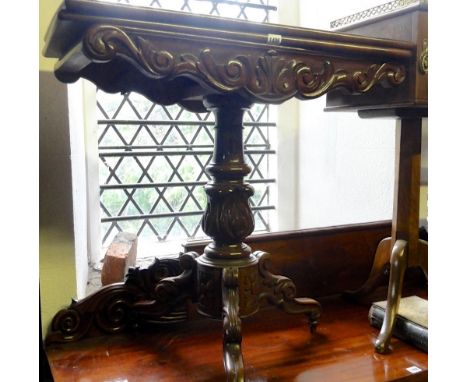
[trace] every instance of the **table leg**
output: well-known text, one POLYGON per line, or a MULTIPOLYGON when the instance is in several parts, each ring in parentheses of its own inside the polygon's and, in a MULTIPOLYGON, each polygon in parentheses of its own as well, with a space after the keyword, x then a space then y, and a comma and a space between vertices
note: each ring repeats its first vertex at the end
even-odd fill
POLYGON ((214 240, 204 249, 204 254, 197 258, 197 309, 201 314, 215 318, 223 318, 224 338, 224 361, 228 382, 239 382, 244 380, 244 369, 241 348, 241 318, 249 316, 258 311, 261 299, 266 298, 270 302, 288 313, 303 313, 309 316, 312 328, 316 327, 320 314, 320 304, 312 299, 299 299, 295 297, 295 287, 292 281, 285 277, 272 275, 265 267, 266 254, 252 254, 251 248, 242 241, 254 231, 254 220, 249 201, 254 192, 253 187, 244 182, 244 178, 251 170, 244 160, 242 132, 243 113, 251 106, 240 96, 218 95, 205 98, 204 105, 216 115, 214 156, 207 170, 213 179, 204 187, 208 197, 207 207, 202 220, 202 229, 214 240))
POLYGON ((238 284, 239 272, 238 268, 233 267, 223 269, 222 279, 223 323, 224 334, 223 341, 224 364, 227 375, 227 382, 240 382, 244 381, 244 369, 241 348, 242 335, 241 330, 241 321, 239 313, 239 286, 238 284))
POLYGON ((296 298, 296 288, 293 282, 288 278, 284 276, 275 275, 269 272, 267 264, 270 258, 270 254, 260 251, 253 253, 259 260, 259 271, 263 290, 261 294, 261 298, 265 298, 269 303, 290 314, 306 314, 309 319, 309 324, 311 332, 315 331, 319 319, 322 311, 321 306, 316 300, 309 298, 296 298))
POLYGON ((358 301, 364 298, 374 291, 381 283, 383 277, 388 271, 390 261, 391 247, 391 236, 380 241, 377 248, 370 273, 365 283, 359 289, 344 292, 343 297, 354 301, 358 301))
POLYGON ((407 242, 403 240, 397 240, 392 250, 390 263, 391 263, 389 287, 388 286, 387 304, 384 319, 380 332, 375 344, 375 350, 379 353, 384 353, 388 352, 391 338, 393 331, 400 301, 404 275, 405 271, 407 268, 407 259, 408 255, 407 250, 407 242))
POLYGON ((375 345, 375 350, 380 353, 388 352, 402 290, 404 273, 408 267, 418 267, 423 263, 419 244, 419 213, 421 142, 422 118, 401 118, 397 123, 395 148, 396 152, 395 168, 394 209, 392 224, 392 240, 393 246, 390 261, 390 277, 388 289, 387 305, 383 324, 375 345))

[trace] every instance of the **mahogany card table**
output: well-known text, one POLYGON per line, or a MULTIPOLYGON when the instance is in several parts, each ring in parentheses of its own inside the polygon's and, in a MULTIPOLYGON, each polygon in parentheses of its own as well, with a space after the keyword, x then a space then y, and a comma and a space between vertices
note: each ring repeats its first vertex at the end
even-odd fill
MULTIPOLYGON (((58 12, 48 32, 45 56, 59 58, 54 71, 58 80, 69 84, 85 77, 107 92, 138 92, 154 102, 164 105, 178 104, 190 111, 200 113, 212 111, 216 117, 214 154, 207 170, 211 177, 205 188, 208 200, 202 221, 202 229, 213 241, 200 253, 182 253, 178 261, 157 260, 150 269, 131 269, 124 283, 112 284, 58 312, 53 321, 47 340, 67 342, 82 338, 92 330, 114 333, 143 322, 162 322, 184 320, 183 302, 188 299, 195 303, 199 314, 222 320, 224 365, 228 381, 243 381, 245 374, 241 349, 241 319, 254 315, 264 301, 290 314, 306 314, 312 332, 319 322, 322 309, 317 301, 308 297, 297 297, 293 280, 268 271, 269 254, 251 249, 243 240, 253 232, 254 220, 249 201, 255 190, 243 179, 251 170, 244 160, 242 133, 244 112, 254 103, 280 104, 293 97, 306 101, 330 94, 329 108, 356 107, 354 100, 380 97, 383 113, 398 110, 389 102, 411 94, 415 79, 415 66, 418 59, 418 45, 413 41, 323 31, 280 25, 259 23, 87 0, 66 0, 58 12)), ((393 317, 389 317, 378 341, 387 344, 391 335, 393 317)), ((393 251, 405 253, 406 241, 396 235, 392 240, 393 251)), ((401 282, 395 282, 391 292, 397 295, 401 282)), ((366 100, 364 110, 375 110, 366 100)), ((399 102, 400 110, 409 103, 399 102)))

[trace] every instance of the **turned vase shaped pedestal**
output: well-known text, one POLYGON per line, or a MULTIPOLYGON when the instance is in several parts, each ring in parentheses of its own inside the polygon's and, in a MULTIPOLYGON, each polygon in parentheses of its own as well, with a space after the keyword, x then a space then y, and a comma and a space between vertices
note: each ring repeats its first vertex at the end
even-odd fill
POLYGON ((315 329, 321 313, 321 305, 311 298, 296 298, 296 287, 289 278, 272 274, 268 271, 269 254, 261 251, 254 252, 242 241, 254 231, 254 219, 248 199, 255 193, 252 186, 244 182, 244 178, 251 170, 244 160, 242 126, 243 113, 252 105, 239 95, 211 95, 204 98, 205 107, 214 112, 216 118, 215 133, 215 144, 213 158, 207 169, 212 179, 205 187, 208 201, 202 222, 202 229, 213 239, 201 255, 194 252, 182 253, 178 259, 156 259, 154 264, 146 269, 130 269, 124 283, 111 284, 82 300, 73 302, 69 307, 58 312, 53 320, 46 342, 65 342, 78 340, 95 329, 109 333, 115 333, 144 322, 163 323, 185 321, 188 317, 183 302, 190 300, 195 303, 199 314, 223 321, 223 352, 227 381, 244 381, 244 368, 241 347, 241 318, 250 316, 258 311, 263 302, 273 305, 288 313, 308 315, 311 332, 315 329))
POLYGON ((224 363, 229 381, 242 381, 245 377, 241 349, 241 318, 249 316, 258 311, 262 298, 290 313, 304 313, 309 315, 311 329, 315 328, 321 311, 320 304, 313 299, 295 299, 295 285, 288 278, 271 274, 266 265, 269 255, 262 252, 252 253, 251 248, 242 241, 254 231, 254 219, 248 199, 254 194, 253 187, 243 181, 244 177, 252 171, 244 160, 242 130, 243 113, 252 105, 238 96, 221 95, 205 97, 204 106, 214 112, 216 118, 215 133, 215 143, 213 159, 207 170, 212 179, 205 187, 208 198, 207 207, 203 217, 202 228, 214 241, 204 249, 204 254, 197 258, 197 308, 199 313, 214 318, 223 318, 224 339, 224 363))

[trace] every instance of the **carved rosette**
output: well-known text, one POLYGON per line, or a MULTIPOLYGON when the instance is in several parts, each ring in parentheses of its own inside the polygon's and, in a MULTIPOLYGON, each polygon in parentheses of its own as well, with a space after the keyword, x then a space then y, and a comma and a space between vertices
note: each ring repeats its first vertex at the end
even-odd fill
POLYGON ((270 103, 280 103, 292 97, 304 99, 316 98, 335 88, 342 87, 353 93, 365 93, 379 83, 385 86, 396 86, 404 82, 406 75, 405 66, 389 63, 360 63, 361 68, 343 69, 339 60, 318 55, 304 53, 300 58, 293 58, 287 51, 267 49, 261 54, 260 49, 252 50, 247 49, 248 54, 233 54, 225 51, 223 47, 218 47, 222 54, 210 48, 204 48, 197 42, 187 51, 181 51, 177 44, 170 45, 162 43, 166 37, 157 35, 144 37, 114 26, 98 25, 88 29, 83 41, 84 52, 94 62, 108 62, 119 56, 131 59, 141 71, 156 79, 172 79, 178 76, 188 76, 210 87, 217 92, 224 93, 240 92, 249 96, 252 100, 270 103))

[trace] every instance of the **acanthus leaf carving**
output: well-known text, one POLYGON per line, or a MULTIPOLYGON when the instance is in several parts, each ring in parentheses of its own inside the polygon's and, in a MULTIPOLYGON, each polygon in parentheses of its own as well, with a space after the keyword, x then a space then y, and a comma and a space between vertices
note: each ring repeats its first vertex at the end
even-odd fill
POLYGON ((225 53, 221 56, 211 48, 193 48, 192 52, 177 51, 176 44, 171 53, 167 47, 163 49, 156 39, 149 37, 133 36, 122 29, 114 26, 99 25, 89 29, 84 40, 84 48, 90 58, 98 61, 111 60, 120 54, 133 60, 150 75, 158 79, 168 79, 186 75, 201 81, 218 92, 228 92, 242 91, 250 95, 254 100, 273 103, 281 102, 293 97, 308 99, 320 97, 332 89, 342 87, 353 93, 366 93, 378 84, 386 86, 397 86, 405 81, 405 66, 388 63, 362 63, 362 69, 342 69, 332 58, 309 54, 305 54, 298 58, 292 58, 286 53, 270 49, 263 53, 257 51, 246 54, 237 54, 227 59, 225 53))
POLYGON ((226 190, 218 185, 207 185, 205 188, 209 197, 207 206, 202 219, 202 227, 205 233, 221 243, 233 244, 241 241, 253 232, 254 228, 254 218, 248 201, 249 197, 253 195, 253 188, 248 184, 244 184, 236 187, 229 186, 226 190))

